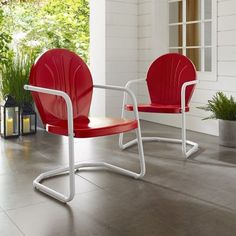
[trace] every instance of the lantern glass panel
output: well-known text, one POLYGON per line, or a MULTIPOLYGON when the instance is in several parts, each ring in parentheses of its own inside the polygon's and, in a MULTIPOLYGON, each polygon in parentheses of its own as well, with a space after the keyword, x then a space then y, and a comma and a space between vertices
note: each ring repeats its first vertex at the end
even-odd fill
POLYGON ((17 107, 5 107, 5 126, 6 136, 11 136, 18 135, 19 127, 19 108, 17 107))
POLYGON ((31 119, 30 118, 31 124, 30 122, 31 132, 35 132, 36 128, 35 126, 36 122, 36 118, 35 114, 30 115, 31 119))
POLYGON ((24 134, 28 134, 35 133, 36 131, 36 115, 34 114, 26 114, 22 115, 22 132, 23 136, 24 134))

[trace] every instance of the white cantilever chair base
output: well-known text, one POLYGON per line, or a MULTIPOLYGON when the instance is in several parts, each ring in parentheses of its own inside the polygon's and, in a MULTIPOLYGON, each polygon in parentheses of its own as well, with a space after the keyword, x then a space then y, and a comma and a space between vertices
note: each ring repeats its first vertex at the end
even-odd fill
MULTIPOLYGON (((173 143, 185 145, 186 149, 188 145, 190 147, 189 150, 183 150, 182 151, 183 155, 187 158, 191 156, 193 154, 198 151, 198 149, 199 145, 196 143, 188 140, 187 139, 185 143, 180 139, 165 138, 161 137, 142 137, 142 141, 145 142, 154 142, 152 141, 162 142, 173 143)), ((132 146, 137 144, 137 139, 132 140, 124 144, 123 143, 123 137, 122 139, 122 144, 119 145, 122 150, 124 150, 132 146)))

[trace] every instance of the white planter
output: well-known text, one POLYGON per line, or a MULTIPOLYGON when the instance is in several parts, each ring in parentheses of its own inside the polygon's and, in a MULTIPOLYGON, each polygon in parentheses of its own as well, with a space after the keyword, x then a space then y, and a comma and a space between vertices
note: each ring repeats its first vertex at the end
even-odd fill
POLYGON ((219 144, 224 146, 231 147, 236 147, 236 121, 223 120, 219 120, 219 144))

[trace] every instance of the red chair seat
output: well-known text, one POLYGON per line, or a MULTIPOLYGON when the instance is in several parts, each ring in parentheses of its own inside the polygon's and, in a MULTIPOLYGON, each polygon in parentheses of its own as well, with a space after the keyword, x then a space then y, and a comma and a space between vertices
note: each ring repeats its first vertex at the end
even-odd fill
MULTIPOLYGON (((75 120, 74 121, 74 129, 75 137, 80 138, 86 138, 102 136, 111 135, 129 131, 137 128, 138 126, 137 120, 133 120, 112 118, 104 117, 106 118, 89 118, 89 121, 75 120)), ((68 135, 67 126, 67 122, 68 121, 64 120, 62 121, 58 121, 54 123, 50 124, 47 124, 46 127, 47 131, 54 134, 63 135, 67 136, 68 135)))
MULTIPOLYGON (((179 105, 172 105, 154 104, 138 104, 138 111, 141 112, 158 113, 181 113, 181 106, 179 105)), ((131 111, 133 111, 133 105, 127 104, 126 106, 126 110, 131 111)), ((186 106, 185 109, 186 112, 188 112, 190 107, 186 106)))

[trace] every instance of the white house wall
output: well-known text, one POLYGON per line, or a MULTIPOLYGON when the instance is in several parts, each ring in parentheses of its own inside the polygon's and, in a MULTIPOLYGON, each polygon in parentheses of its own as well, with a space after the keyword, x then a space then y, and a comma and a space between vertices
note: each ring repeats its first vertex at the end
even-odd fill
MULTIPOLYGON (((90 58, 90 67, 93 78, 95 84, 106 84, 105 71, 106 68, 105 53, 106 38, 105 31, 105 17, 106 13, 105 4, 105 0, 90 0, 90 58)), ((105 92, 102 90, 95 90, 93 96, 92 104, 90 112, 90 116, 104 116, 106 111, 105 110, 106 106, 105 105, 105 92)))
MULTIPOLYGON (((217 36, 218 40, 217 47, 218 54, 217 59, 218 69, 217 76, 214 82, 205 81, 201 81, 198 86, 192 99, 191 107, 192 107, 191 111, 188 115, 187 120, 188 120, 187 125, 188 129, 209 134, 218 135, 218 122, 214 120, 202 121, 202 117, 206 117, 207 113, 196 108, 197 106, 205 104, 217 91, 222 91, 229 95, 231 94, 236 97, 236 0, 218 0, 218 17, 217 15, 218 25, 217 36)), ((148 67, 154 59, 163 53, 167 52, 168 43, 167 30, 168 29, 167 20, 164 6, 167 2, 167 0, 138 0, 138 19, 139 24, 138 39, 138 75, 140 78, 145 77, 148 67), (160 35, 160 37, 156 37, 155 33, 160 35)), ((142 114, 141 116, 143 119, 173 126, 180 127, 180 121, 173 115, 164 115, 142 114)), ((139 100, 149 100, 144 88, 139 87, 139 100)))
MULTIPOLYGON (((124 86, 129 79, 145 78, 149 65, 155 58, 168 51, 168 32, 167 5, 167 0, 106 0, 105 39, 105 62, 106 66, 105 73, 105 83, 124 86)), ((205 104, 217 91, 222 91, 229 95, 231 94, 236 97, 236 0, 218 0, 218 11, 217 20, 218 24, 217 35, 217 75, 213 82, 202 80, 198 85, 194 95, 192 99, 191 108, 187 118, 187 129, 214 135, 218 135, 218 122, 215 120, 202 121, 203 117, 207 116, 207 113, 195 107, 205 104)), ((106 93, 106 115, 120 115, 121 99, 121 94, 112 92, 106 93)), ((173 126, 180 127, 180 119, 174 115, 163 115, 141 114, 142 119, 173 126)), ((139 86, 137 90, 139 101, 145 101, 149 100, 144 86, 139 86)))

